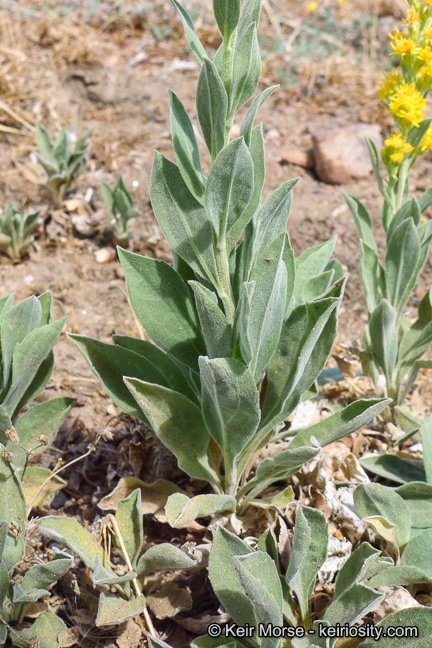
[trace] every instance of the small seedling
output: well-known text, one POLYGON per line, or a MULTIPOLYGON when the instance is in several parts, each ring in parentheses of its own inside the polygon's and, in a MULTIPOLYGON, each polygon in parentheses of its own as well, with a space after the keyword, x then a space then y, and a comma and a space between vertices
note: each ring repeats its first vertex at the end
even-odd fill
POLYGON ((31 233, 37 221, 40 212, 36 212, 25 216, 14 207, 13 204, 9 204, 5 210, 4 215, 0 216, 0 250, 9 256, 13 260, 21 259, 27 251, 34 239, 31 233))
POLYGON ((62 128, 58 134, 56 142, 52 144, 48 132, 42 124, 36 124, 36 141, 39 151, 37 155, 38 161, 45 170, 48 176, 47 185, 51 191, 55 206, 60 207, 66 193, 70 188, 73 182, 85 169, 90 148, 89 138, 93 129, 87 130, 77 139, 74 129, 69 131, 62 128))
POLYGON ((129 222, 133 219, 140 215, 140 211, 133 206, 132 198, 125 185, 122 176, 120 175, 113 190, 106 184, 102 182, 101 187, 105 206, 112 219, 112 225, 115 238, 118 243, 126 247, 128 246, 130 236, 129 227, 129 222))

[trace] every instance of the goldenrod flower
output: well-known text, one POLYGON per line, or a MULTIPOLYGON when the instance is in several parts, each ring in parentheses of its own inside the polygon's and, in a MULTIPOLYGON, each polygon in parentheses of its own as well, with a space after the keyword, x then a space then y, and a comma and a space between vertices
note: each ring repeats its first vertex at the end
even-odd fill
POLYGON ((385 147, 382 151, 383 162, 386 162, 388 158, 393 164, 400 164, 415 148, 403 139, 401 133, 392 133, 391 137, 384 141, 385 147))
POLYGON ((424 112, 426 108, 426 100, 416 88, 413 82, 411 85, 403 81, 390 99, 389 106, 389 112, 399 120, 403 121, 406 125, 418 127, 422 121, 424 112))
POLYGON ((415 42, 412 38, 408 37, 397 30, 395 34, 388 34, 391 41, 391 46, 393 50, 393 56, 403 57, 416 54, 418 48, 417 47, 415 42))
POLYGON ((399 69, 394 69, 389 73, 384 76, 382 82, 379 88, 379 95, 383 103, 390 98, 394 94, 401 83, 402 79, 401 73, 399 69))
POLYGON ((428 150, 432 149, 432 126, 430 126, 427 131, 423 138, 419 147, 418 152, 420 155, 424 153, 428 150))
POLYGON ((414 8, 410 8, 407 13, 407 17, 404 21, 404 22, 412 27, 416 28, 420 26, 421 23, 420 18, 418 11, 414 8))
POLYGON ((420 61, 428 62, 432 61, 432 51, 431 46, 427 45, 419 48, 418 52, 417 57, 420 61))

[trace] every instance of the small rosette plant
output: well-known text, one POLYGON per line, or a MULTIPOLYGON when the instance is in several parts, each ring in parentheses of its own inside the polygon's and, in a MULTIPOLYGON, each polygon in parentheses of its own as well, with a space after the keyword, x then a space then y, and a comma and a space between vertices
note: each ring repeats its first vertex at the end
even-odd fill
POLYGON ((56 207, 60 206, 66 193, 70 188, 74 180, 85 170, 90 147, 88 140, 93 129, 86 130, 78 139, 74 129, 68 130, 61 128, 54 145, 51 141, 48 133, 44 126, 36 123, 36 132, 35 137, 38 150, 37 158, 40 164, 44 169, 48 177, 47 185, 51 192, 56 207))
POLYGON ((372 142, 368 142, 374 172, 384 201, 381 218, 386 240, 385 261, 381 262, 369 215, 364 206, 349 193, 345 196, 353 216, 361 243, 360 271, 369 315, 369 324, 364 335, 363 367, 371 376, 380 393, 384 392, 393 399, 393 408, 402 404, 414 383, 421 365, 421 358, 432 344, 432 294, 429 290, 419 304, 417 321, 411 322, 405 315, 406 306, 416 286, 420 274, 427 260, 432 239, 432 223, 425 220, 423 214, 432 205, 432 190, 428 190, 418 201, 410 197, 409 174, 418 157, 432 148, 432 128, 430 119, 424 119, 427 97, 432 87, 432 6, 429 1, 409 0, 410 6, 406 20, 407 33, 397 32, 390 36, 393 55, 398 57, 400 65, 385 77, 379 92, 383 104, 394 119, 395 130, 386 141, 381 157, 389 176, 384 180, 380 172, 377 152, 372 142))
POLYGON ((113 190, 105 183, 101 183, 101 188, 105 206, 112 219, 112 227, 115 238, 118 243, 127 247, 130 237, 129 226, 129 222, 133 219, 139 216, 140 212, 133 204, 132 198, 124 183, 122 176, 120 175, 113 190))
POLYGON ((111 543, 105 542, 101 544, 94 539, 90 532, 82 527, 76 520, 60 516, 48 516, 40 519, 38 528, 39 532, 75 553, 92 573, 93 586, 100 592, 95 626, 117 625, 139 614, 144 614, 149 631, 154 635, 154 629, 147 610, 145 594, 145 580, 148 575, 156 571, 168 571, 189 570, 196 567, 198 562, 181 549, 169 543, 164 543, 151 547, 141 555, 144 538, 143 516, 141 496, 141 491, 137 488, 130 496, 118 503, 116 514, 108 516, 108 524, 100 537, 112 536, 114 545, 120 551, 122 562, 116 565, 111 562, 111 543))
POLYGON ((31 213, 25 216, 15 208, 13 204, 9 204, 0 218, 0 250, 9 256, 13 260, 21 259, 27 251, 34 239, 31 233, 37 222, 40 212, 31 213))
MULTIPOLYGON (((400 628, 415 625, 419 628, 418 636, 411 637, 408 645, 419 648, 426 646, 432 630, 432 610, 428 608, 407 609, 389 615, 377 625, 361 624, 361 620, 369 613, 376 609, 385 596, 376 589, 386 578, 386 574, 396 569, 391 558, 382 556, 379 551, 365 541, 351 554, 338 572, 331 595, 325 590, 329 600, 325 610, 314 609, 314 594, 321 568, 327 559, 329 532, 325 516, 317 510, 301 506, 297 513, 291 550, 283 550, 271 529, 265 532, 254 548, 221 526, 216 530, 209 563, 209 579, 222 606, 232 619, 220 631, 220 635, 209 633, 192 641, 191 648, 281 648, 334 648, 338 645, 356 646, 371 648, 377 644, 385 648, 394 648, 394 638, 385 634, 389 626, 400 628), (345 639, 336 635, 342 629, 345 639)), ((150 643, 153 647, 170 648, 166 643, 152 638, 150 643)))
POLYGON ((214 0, 214 12, 223 42, 212 61, 195 33, 190 17, 176 0, 171 1, 182 18, 188 41, 201 66, 196 95, 197 115, 212 163, 208 178, 203 174, 193 126, 181 100, 171 92, 171 121, 176 165, 156 151, 150 186, 150 195, 154 212, 174 256, 174 266, 119 249, 132 307, 154 345, 146 341, 114 335, 114 346, 78 335, 70 335, 111 397, 124 411, 146 422, 177 458, 180 468, 193 478, 207 482, 214 492, 192 498, 177 492, 169 498, 165 513, 175 527, 201 516, 242 512, 270 485, 295 473, 327 444, 352 433, 380 413, 389 401, 381 399, 357 401, 318 424, 298 432, 288 448, 274 457, 265 459, 253 470, 254 459, 270 441, 289 436, 284 423, 301 401, 309 397, 332 349, 345 280, 340 264, 331 258, 335 239, 309 249, 296 260, 286 229, 296 179, 284 183, 262 202, 265 173, 263 129, 254 122, 260 107, 276 88, 267 88, 253 100, 242 123, 239 138, 229 140, 235 115, 257 90, 261 68, 257 31, 261 8, 261 0, 248 0, 241 15, 241 0, 214 0))

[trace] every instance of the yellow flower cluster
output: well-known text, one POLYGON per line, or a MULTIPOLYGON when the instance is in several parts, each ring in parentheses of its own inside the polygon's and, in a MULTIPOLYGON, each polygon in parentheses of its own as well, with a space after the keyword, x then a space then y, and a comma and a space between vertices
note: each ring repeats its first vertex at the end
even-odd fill
POLYGON ((381 84, 379 88, 379 96, 384 104, 396 91, 402 81, 402 77, 401 73, 399 69, 393 69, 390 73, 385 75, 381 84))
POLYGON ((393 57, 398 57, 401 66, 384 76, 379 88, 379 96, 400 129, 400 132, 393 132, 390 138, 386 139, 382 151, 382 158, 389 170, 391 178, 397 178, 400 168, 405 159, 412 154, 418 156, 432 149, 432 125, 427 131, 420 144, 416 149, 407 141, 412 130, 419 127, 423 120, 426 109, 426 97, 432 90, 432 0, 407 0, 409 7, 404 22, 407 27, 406 33, 402 33, 397 29, 393 34, 389 34, 393 57))
POLYGON ((385 147, 382 151, 382 156, 385 162, 387 157, 393 164, 400 164, 415 148, 403 139, 401 133, 393 133, 384 143, 385 147))
POLYGON ((389 105, 389 112, 400 122, 402 126, 414 127, 418 127, 423 119, 423 115, 426 108, 426 101, 422 94, 417 90, 414 83, 410 84, 402 82, 390 98, 389 105))
POLYGON ((412 38, 406 36, 397 30, 395 34, 390 34, 391 46, 393 50, 393 56, 397 56, 400 58, 407 56, 414 56, 418 51, 416 44, 412 38))

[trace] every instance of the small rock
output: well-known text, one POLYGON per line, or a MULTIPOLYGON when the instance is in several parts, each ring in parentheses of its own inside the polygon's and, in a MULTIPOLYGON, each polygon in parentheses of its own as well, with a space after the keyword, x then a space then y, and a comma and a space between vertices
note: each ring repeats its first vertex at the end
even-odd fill
POLYGON ((280 164, 291 164, 302 167, 308 169, 312 169, 314 166, 313 150, 311 149, 305 151, 300 149, 293 149, 281 155, 280 164))
POLYGON ((94 254, 96 262, 102 264, 107 263, 113 261, 116 257, 116 252, 113 248, 109 247, 98 249, 94 254))
POLYGON ((365 178, 371 173, 372 169, 365 138, 369 136, 379 151, 382 146, 382 140, 379 126, 370 124, 359 123, 334 130, 321 129, 312 133, 313 151, 315 163, 315 170, 319 179, 328 184, 344 184, 353 179, 365 178))

